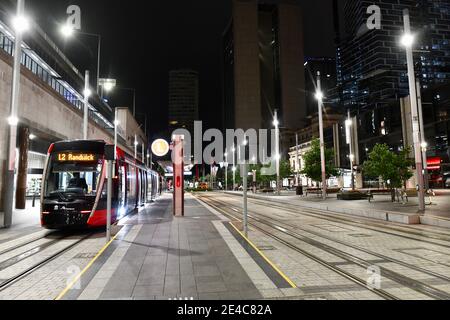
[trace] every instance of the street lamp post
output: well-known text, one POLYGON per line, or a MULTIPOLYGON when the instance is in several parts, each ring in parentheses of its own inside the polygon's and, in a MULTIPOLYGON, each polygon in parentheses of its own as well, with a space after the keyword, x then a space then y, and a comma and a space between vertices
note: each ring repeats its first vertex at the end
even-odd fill
POLYGON ((16 156, 17 124, 18 126, 18 110, 20 95, 20 79, 21 57, 22 53, 21 49, 22 41, 22 34, 28 27, 28 22, 24 15, 24 0, 17 0, 17 14, 14 18, 13 22, 15 31, 15 38, 13 64, 13 74, 10 104, 10 114, 8 119, 9 129, 9 144, 7 157, 8 161, 8 167, 5 179, 4 217, 3 226, 6 227, 10 227, 12 223, 12 219, 14 202, 14 179, 16 156))
POLYGON ((277 116, 277 110, 274 110, 274 119, 273 123, 275 127, 275 145, 276 173, 276 187, 277 195, 280 195, 280 162, 279 133, 279 122, 277 116))
POLYGON ((83 126, 83 139, 87 141, 88 135, 88 122, 89 102, 90 91, 89 86, 89 72, 87 69, 85 72, 85 86, 83 94, 84 96, 84 107, 83 126))
POLYGON ((228 167, 228 156, 227 149, 225 149, 225 161, 224 165, 225 169, 225 191, 228 191, 227 185, 228 167))
POLYGON ((318 112, 319 124, 320 146, 321 164, 322 186, 322 194, 323 200, 326 200, 327 192, 326 176, 325 155, 325 147, 324 143, 323 124, 322 109, 323 101, 323 94, 321 90, 321 85, 320 70, 317 73, 317 87, 316 98, 318 101, 318 112))
POLYGON ((420 128, 421 138, 422 161, 423 165, 424 179, 424 186, 426 192, 429 188, 428 166, 427 161, 427 144, 425 138, 425 132, 423 114, 423 110, 421 92, 421 88, 419 79, 417 79, 416 82, 417 97, 418 105, 418 112, 420 128))
POLYGON ((297 165, 296 180, 296 186, 299 186, 300 184, 300 179, 299 175, 300 171, 300 167, 299 150, 298 139, 298 135, 297 131, 295 135, 296 139, 296 161, 297 165))
POLYGON ((78 31, 79 30, 76 31, 73 27, 66 23, 66 24, 62 26, 61 31, 62 35, 67 38, 72 36, 75 31, 79 34, 84 35, 95 37, 97 38, 97 68, 96 87, 96 91, 99 96, 100 96, 100 73, 101 51, 101 35, 97 34, 78 31))
POLYGON ((417 188, 418 190, 419 212, 425 212, 424 189, 424 181, 422 169, 422 157, 420 137, 420 132, 418 116, 418 110, 416 84, 414 70, 414 63, 412 46, 414 42, 414 36, 411 34, 410 23, 409 9, 403 9, 404 27, 404 34, 401 43, 405 46, 406 50, 408 74, 411 110, 414 149, 416 168, 416 172, 418 185, 417 188))
POLYGON ((346 122, 345 120, 346 132, 346 142, 349 146, 349 159, 350 163, 351 179, 351 186, 352 190, 355 190, 355 185, 354 172, 353 168, 354 164, 353 144, 352 137, 352 122, 350 114, 350 110, 348 110, 348 116, 346 122))
POLYGON ((233 160, 233 169, 232 167, 233 175, 233 184, 232 191, 234 191, 235 187, 235 181, 236 171, 235 154, 236 148, 235 150, 234 143, 232 148, 233 160))
POLYGON ((137 159, 137 147, 138 145, 137 136, 135 133, 134 138, 134 158, 137 159))

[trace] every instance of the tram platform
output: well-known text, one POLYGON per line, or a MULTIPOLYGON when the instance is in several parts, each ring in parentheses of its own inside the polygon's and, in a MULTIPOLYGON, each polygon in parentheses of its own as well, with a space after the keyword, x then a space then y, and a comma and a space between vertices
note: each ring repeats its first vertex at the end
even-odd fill
POLYGON ((64 300, 122 299, 151 300, 179 299, 183 300, 234 299, 315 299, 315 296, 305 295, 248 240, 239 232, 239 227, 216 211, 199 201, 189 194, 185 195, 185 217, 172 217, 172 194, 165 194, 154 203, 121 222, 120 229, 111 241, 103 247, 91 261, 68 285, 56 298, 64 300))

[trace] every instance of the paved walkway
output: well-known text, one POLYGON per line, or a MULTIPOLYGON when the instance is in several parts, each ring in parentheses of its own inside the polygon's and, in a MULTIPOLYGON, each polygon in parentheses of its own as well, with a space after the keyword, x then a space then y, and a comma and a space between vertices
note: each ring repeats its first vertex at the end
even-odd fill
MULTIPOLYGON (((295 192, 289 191, 283 191, 280 196, 272 194, 267 194, 257 193, 256 196, 265 198, 266 199, 273 199, 284 200, 293 203, 306 204, 310 203, 325 204, 331 207, 343 207, 351 209, 374 210, 388 211, 397 212, 405 214, 416 214, 418 209, 418 197, 409 197, 408 202, 404 204, 397 202, 391 202, 390 195, 375 195, 373 200, 369 203, 368 200, 337 200, 336 195, 329 195, 326 201, 323 201, 318 195, 299 196, 295 195, 295 192)), ((432 198, 432 202, 430 205, 428 196, 426 199, 426 215, 435 216, 446 218, 450 218, 450 190, 435 190, 436 196, 432 198)), ((231 192, 229 193, 242 194, 242 192, 231 192)), ((249 192, 250 197, 254 195, 253 193, 249 192)))
POLYGON ((0 243, 7 240, 29 234, 38 231, 42 229, 40 225, 40 203, 39 199, 36 199, 34 208, 32 205, 32 200, 27 198, 26 205, 26 209, 23 210, 15 209, 13 213, 13 225, 9 228, 2 228, 3 220, 3 212, 0 212, 0 243))
POLYGON ((299 296, 303 294, 296 288, 278 288, 264 271, 246 251, 227 227, 227 219, 212 212, 191 196, 186 194, 185 207, 185 217, 174 218, 172 214, 171 195, 165 195, 156 202, 124 222, 123 226, 116 239, 111 244, 82 276, 80 288, 72 287, 62 295, 63 299, 243 299, 279 298, 290 296, 299 296))

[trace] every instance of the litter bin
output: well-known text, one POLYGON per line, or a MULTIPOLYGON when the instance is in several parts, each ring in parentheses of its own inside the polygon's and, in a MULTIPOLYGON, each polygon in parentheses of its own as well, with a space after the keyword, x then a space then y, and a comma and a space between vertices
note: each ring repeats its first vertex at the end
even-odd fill
POLYGON ((297 186, 296 189, 296 195, 301 195, 302 197, 303 193, 303 186, 297 186))

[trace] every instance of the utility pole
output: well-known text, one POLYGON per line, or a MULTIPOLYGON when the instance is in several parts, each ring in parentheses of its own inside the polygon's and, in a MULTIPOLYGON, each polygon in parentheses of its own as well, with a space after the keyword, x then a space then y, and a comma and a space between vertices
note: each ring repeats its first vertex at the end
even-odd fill
POLYGON ((299 171, 300 173, 300 167, 299 150, 298 135, 297 131, 295 135, 296 139, 296 159, 297 167, 296 182, 296 186, 299 186, 300 182, 299 171))
POLYGON ((134 158, 137 159, 137 147, 138 145, 137 136, 135 133, 134 140, 134 158))
POLYGON ((350 110, 348 110, 348 115, 347 119, 345 123, 346 127, 346 137, 347 141, 346 141, 349 146, 349 159, 350 163, 351 179, 351 186, 352 190, 355 190, 355 183, 353 166, 354 166, 353 142, 352 135, 352 122, 350 112, 350 110))
POLYGON ((85 78, 84 97, 84 107, 83 126, 83 139, 87 141, 88 135, 88 122, 89 102, 89 97, 90 93, 89 84, 89 72, 87 69, 85 72, 85 78))
POLYGON ((418 102, 418 112, 420 128, 421 138, 422 161, 423 165, 424 179, 424 183, 425 191, 429 190, 428 164, 427 163, 427 144, 425 138, 425 132, 423 114, 423 107, 422 102, 421 91, 420 80, 416 79, 417 100, 418 102))
POLYGON ((235 154, 236 148, 235 150, 234 143, 232 148, 233 158, 233 169, 232 167, 233 175, 233 186, 232 191, 234 191, 235 187, 235 183, 236 169, 235 158, 235 154))
POLYGON ((245 158, 242 166, 242 170, 243 188, 243 229, 245 237, 248 237, 248 231, 247 224, 248 226, 247 218, 248 214, 247 203, 247 189, 248 169, 247 164, 245 158))
POLYGON ((225 169, 225 191, 228 191, 227 184, 228 178, 227 180, 228 172, 228 156, 227 149, 225 149, 225 161, 224 165, 225 169))
POLYGON ((320 70, 317 73, 317 92, 316 97, 318 101, 318 110, 319 124, 320 146, 321 163, 322 185, 322 194, 323 200, 326 200, 327 192, 326 176, 325 155, 325 149, 323 129, 322 105, 323 98, 323 94, 321 90, 321 85, 320 70))
POLYGON ((424 192, 424 182, 422 168, 422 157, 420 137, 420 132, 418 114, 417 95, 414 68, 413 52, 412 47, 414 41, 412 34, 411 36, 409 9, 403 9, 404 29, 403 43, 406 49, 408 73, 410 97, 412 124, 414 149, 416 168, 419 207, 419 212, 424 213, 425 209, 424 192))
POLYGON ((275 136, 275 145, 276 155, 275 153, 276 161, 276 187, 277 195, 280 195, 280 162, 279 133, 279 122, 277 116, 277 110, 274 110, 274 116, 275 136))
MULTIPOLYGON (((16 25, 15 32, 15 36, 13 64, 13 74, 11 94, 10 115, 8 119, 9 127, 9 144, 7 157, 8 161, 8 170, 6 174, 5 185, 4 216, 3 227, 10 227, 12 223, 12 219, 14 202, 14 180, 16 157, 17 127, 19 122, 18 115, 18 110, 20 95, 20 80, 21 58, 22 52, 21 48, 22 40, 22 31, 16 25)), ((17 15, 16 19, 21 19, 24 15, 24 0, 17 0, 17 15)))

